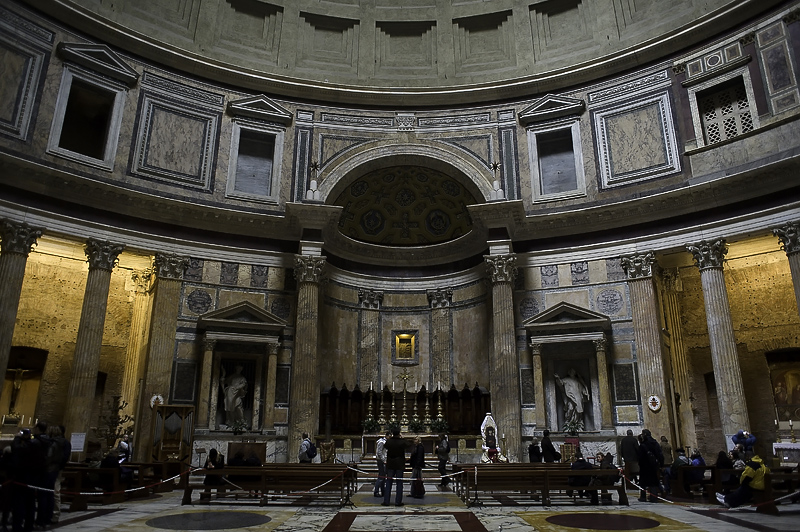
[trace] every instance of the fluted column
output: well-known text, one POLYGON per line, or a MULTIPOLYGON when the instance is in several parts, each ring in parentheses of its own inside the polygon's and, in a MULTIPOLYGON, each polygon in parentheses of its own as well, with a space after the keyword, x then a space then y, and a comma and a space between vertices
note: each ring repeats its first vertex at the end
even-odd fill
POLYGON ((516 349, 515 329, 513 307, 512 282, 517 272, 515 255, 489 255, 484 257, 489 269, 492 284, 493 345, 489 358, 490 383, 492 400, 492 411, 500 433, 506 435, 506 453, 510 462, 520 462, 522 445, 521 438, 521 400, 519 378, 519 362, 516 349))
POLYGON ((431 383, 444 383, 444 389, 448 389, 452 381, 450 367, 451 338, 450 329, 450 307, 452 300, 452 289, 447 289, 427 290, 428 299, 431 306, 432 321, 431 332, 432 336, 431 355, 431 383))
POLYGON ((613 429, 613 422, 611 406, 612 403, 611 398, 606 351, 608 342, 606 338, 594 340, 597 366, 599 395, 601 418, 601 428, 606 429, 613 429))
POLYGON ((268 357, 267 368, 263 428, 268 429, 274 429, 275 419, 275 402, 277 382, 276 378, 277 366, 277 357, 279 346, 277 343, 269 343, 267 346, 268 357))
MULTIPOLYGON (((75 351, 65 410, 64 425, 68 434, 79 433, 87 433, 91 419, 89 415, 95 395, 109 290, 112 271, 124 246, 90 239, 86 243, 85 252, 89 266, 76 342, 75 351)), ((74 449, 79 453, 85 449, 74 449)))
POLYGON ((534 387, 535 413, 535 418, 536 428, 540 430, 547 428, 546 410, 544 390, 544 380, 541 351, 543 345, 532 341, 530 345, 532 354, 532 367, 534 387))
POLYGON ((4 378, 7 368, 22 288, 27 260, 29 254, 42 232, 23 223, 14 223, 4 219, 0 225, 0 236, 2 240, 0 246, 0 378, 0 395, 4 386, 4 378))
POLYGON ((378 354, 380 333, 379 326, 379 311, 383 296, 383 292, 364 289, 359 289, 358 295, 361 308, 360 315, 359 362, 359 385, 362 391, 367 391, 371 385, 376 388, 379 386, 380 379, 378 354))
POLYGON ((672 367, 672 375, 675 385, 675 392, 680 396, 680 404, 678 408, 679 427, 676 427, 676 437, 673 447, 689 445, 696 448, 697 441, 694 417, 690 400, 691 394, 691 377, 688 359, 682 335, 681 316, 681 309, 678 294, 681 289, 681 282, 677 269, 662 271, 662 303, 665 315, 665 323, 669 336, 672 367))
POLYGON ((290 414, 288 440, 288 461, 297 462, 301 433, 316 434, 319 424, 319 403, 320 393, 316 358, 318 347, 319 287, 326 258, 319 256, 296 255, 295 260, 295 268, 294 273, 299 285, 298 293, 295 349, 292 362, 290 397, 290 414))
POLYGON ((138 417, 137 406, 140 381, 143 377, 146 354, 152 298, 151 294, 153 271, 149 268, 144 270, 132 272, 131 277, 135 287, 135 293, 129 340, 126 350, 126 358, 122 389, 122 399, 127 405, 123 410, 124 414, 134 416, 135 421, 138 417))
POLYGON ((169 395, 176 341, 177 322, 180 300, 180 293, 183 275, 188 259, 174 254, 156 254, 154 262, 156 279, 154 289, 154 296, 146 364, 139 411, 140 419, 136 420, 136 441, 134 447, 137 460, 150 462, 152 447, 151 435, 152 427, 152 409, 150 403, 152 396, 161 395, 165 401, 169 401, 169 395))
POLYGON ((723 260, 728 248, 724 239, 711 242, 703 241, 699 243, 686 245, 687 250, 692 253, 700 272, 709 336, 710 346, 718 396, 721 422, 726 439, 741 429, 749 430, 749 420, 735 338, 723 270, 723 260))
POLYGON ((200 377, 200 384, 198 394, 196 422, 198 428, 215 428, 214 420, 210 420, 210 402, 213 365, 213 357, 217 340, 206 338, 203 341, 203 353, 200 377))
POLYGON ((640 391, 644 415, 644 424, 658 439, 661 435, 670 436, 669 404, 665 379, 664 361, 661 347, 659 315, 653 276, 653 269, 655 265, 655 254, 650 251, 640 254, 621 257, 621 263, 626 273, 630 292, 640 391), (657 410, 651 408, 656 397, 660 403, 657 410))
POLYGON ((779 237, 781 243, 781 247, 785 252, 788 258, 798 311, 800 312, 800 222, 790 222, 779 228, 773 229, 773 234, 779 237))

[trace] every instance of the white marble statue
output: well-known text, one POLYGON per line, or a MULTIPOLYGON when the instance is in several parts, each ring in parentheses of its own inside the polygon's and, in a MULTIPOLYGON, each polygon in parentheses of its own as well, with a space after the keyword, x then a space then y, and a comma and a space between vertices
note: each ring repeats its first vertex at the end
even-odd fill
POLYGON ((554 374, 555 381, 561 390, 563 395, 564 417, 564 425, 562 429, 567 432, 581 431, 585 429, 583 417, 584 407, 584 402, 589 401, 589 391, 582 377, 578 374, 574 368, 570 368, 566 377, 561 378, 558 374, 554 374))
POLYGON ((224 398, 225 419, 228 426, 234 425, 237 421, 244 423, 245 421, 243 405, 243 399, 246 395, 248 391, 248 384, 246 378, 242 374, 243 366, 236 364, 234 373, 226 377, 224 366, 222 369, 222 374, 220 378, 220 384, 223 390, 224 398))

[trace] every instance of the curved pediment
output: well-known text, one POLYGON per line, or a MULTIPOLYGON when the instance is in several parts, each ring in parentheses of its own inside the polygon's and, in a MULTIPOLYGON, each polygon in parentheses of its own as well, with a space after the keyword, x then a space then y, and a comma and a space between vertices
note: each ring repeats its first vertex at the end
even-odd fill
POLYGON ((611 330, 611 321, 609 316, 565 302, 561 302, 523 322, 523 326, 532 334, 551 334, 562 331, 577 332, 599 332, 611 330))

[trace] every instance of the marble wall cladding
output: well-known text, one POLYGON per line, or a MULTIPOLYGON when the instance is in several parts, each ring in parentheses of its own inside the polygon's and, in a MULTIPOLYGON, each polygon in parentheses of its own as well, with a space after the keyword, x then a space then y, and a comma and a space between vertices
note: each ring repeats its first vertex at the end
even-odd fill
POLYGON ((347 74, 356 74, 358 65, 360 23, 356 20, 320 15, 305 12, 300 12, 299 39, 297 45, 297 57, 296 68, 301 69, 311 69, 336 74, 340 72, 347 74))
POLYGON ((614 411, 615 415, 615 424, 640 424, 640 407, 633 405, 627 405, 625 406, 616 406, 614 411))
POLYGON ((421 21, 417 22, 376 22, 375 42, 375 70, 378 75, 387 76, 404 76, 435 77, 437 73, 437 45, 438 33, 435 21, 421 21))
POLYGON ((800 96, 789 41, 784 23, 782 19, 756 33, 756 40, 766 83, 769 101, 773 113, 777 114, 800 105, 800 96))
POLYGON ((243 301, 248 301, 260 308, 265 308, 266 300, 266 294, 261 292, 246 292, 235 290, 220 290, 219 295, 219 308, 224 308, 243 301))
POLYGON ((369 142, 373 141, 378 137, 336 135, 332 134, 320 133, 317 138, 317 151, 320 168, 324 168, 330 161, 339 155, 351 149, 369 142))
POLYGON ((276 316, 288 322, 291 322, 292 303, 290 298, 283 296, 274 296, 269 298, 269 301, 267 309, 276 316))
MULTIPOLYGON (((330 304, 328 300, 320 307, 318 340, 320 347, 317 354, 319 384, 321 388, 330 387, 334 382, 341 386, 344 382, 350 390, 358 383, 359 375, 359 313, 357 308, 330 304)), ((388 336, 386 332, 382 332, 379 341, 386 345, 388 336)), ((362 383, 361 388, 365 389, 362 383)))
POLYGON ((590 280, 589 277, 589 267, 587 261, 582 261, 578 262, 572 263, 570 265, 571 285, 581 285, 588 284, 590 280))
POLYGON ((460 19, 453 20, 455 67, 456 75, 465 75, 480 71, 486 73, 516 67, 516 54, 513 23, 511 10, 460 19))
MULTIPOLYGON (((38 49, 35 43, 27 41, 22 37, 13 38, 7 33, 13 29, 0 25, 0 131, 15 138, 24 139, 28 137, 29 128, 35 107, 36 91, 46 63, 47 55, 45 51, 38 49)), ((0 14, 10 17, 10 13, 0 10, 0 14)))
POLYGON ((185 281, 203 281, 204 265, 204 260, 196 258, 189 258, 188 263, 184 271, 184 277, 183 277, 185 281))
POLYGON ((227 285, 238 285, 239 269, 239 263, 234 263, 222 262, 220 272, 220 284, 227 285))
POLYGON ((638 398, 636 377, 634 364, 612 364, 612 369, 614 397, 614 402, 636 402, 638 398))
POLYGON ((439 138, 440 141, 455 147, 480 161, 488 169, 494 158, 494 137, 488 134, 486 135, 477 135, 448 138, 439 138))
POLYGON ((563 290, 547 292, 544 295, 546 308, 550 308, 558 303, 565 302, 584 308, 590 308, 590 290, 586 289, 580 290, 563 290))
POLYGON ((625 279, 625 273, 622 267, 620 258, 615 258, 611 259, 606 259, 606 263, 607 281, 617 281, 625 279))
POLYGON ((182 301, 181 316, 198 316, 216 309, 217 294, 216 289, 202 286, 198 286, 187 284, 183 287, 184 294, 182 301))
POLYGON ((549 265, 547 266, 541 266, 540 270, 541 288, 555 288, 559 286, 558 265, 549 265))
POLYGON ((250 273, 250 286, 256 288, 266 288, 269 282, 269 278, 271 267, 260 265, 252 265, 250 273))
POLYGON ((525 405, 530 405, 535 404, 533 371, 532 368, 520 368, 520 382, 522 397, 522 403, 525 405))
POLYGON ((176 361, 173 370, 173 378, 170 392, 171 396, 171 402, 174 404, 190 404, 194 402, 195 398, 197 378, 198 364, 193 361, 176 361))
POLYGON ((211 284, 217 284, 220 282, 222 271, 222 263, 215 261, 203 261, 202 266, 202 281, 211 284))

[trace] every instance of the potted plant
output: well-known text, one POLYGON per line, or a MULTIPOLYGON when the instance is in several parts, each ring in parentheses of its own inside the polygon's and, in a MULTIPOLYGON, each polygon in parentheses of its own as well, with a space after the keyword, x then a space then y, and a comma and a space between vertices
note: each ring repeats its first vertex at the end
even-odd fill
POLYGON ((379 422, 372 417, 368 417, 368 418, 362 421, 362 425, 364 433, 376 433, 380 430, 381 426, 379 422))
POLYGON ((242 420, 235 420, 230 427, 234 435, 239 435, 244 433, 247 429, 246 423, 242 420))

